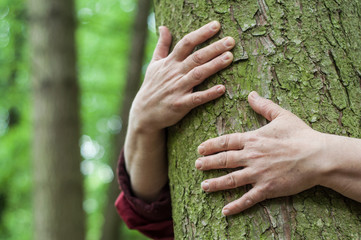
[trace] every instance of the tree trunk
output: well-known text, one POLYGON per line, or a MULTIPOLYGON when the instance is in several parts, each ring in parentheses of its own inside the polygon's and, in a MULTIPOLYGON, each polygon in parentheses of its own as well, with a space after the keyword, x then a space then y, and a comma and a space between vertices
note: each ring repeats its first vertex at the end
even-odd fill
MULTIPOLYGON (((151 5, 151 0, 138 0, 137 9, 137 13, 135 16, 132 37, 132 42, 128 66, 125 91, 123 92, 122 107, 120 115, 122 120, 122 128, 119 134, 116 135, 114 139, 114 153, 113 160, 111 163, 115 170, 118 157, 124 142, 128 125, 129 112, 134 98, 139 88, 141 81, 142 69, 148 30, 147 20, 151 5)), ((122 239, 120 235, 120 226, 121 220, 114 208, 114 203, 119 193, 119 187, 116 175, 115 176, 109 187, 107 195, 107 203, 104 216, 105 220, 103 226, 101 240, 117 240, 122 239)))
POLYGON ((83 196, 83 190, 82 177, 80 171, 80 155, 79 144, 80 134, 78 88, 76 72, 76 56, 74 36, 75 28, 74 8, 72 0, 29 0, 30 42, 31 51, 33 95, 34 101, 34 137, 33 141, 34 193, 34 210, 35 222, 34 239, 39 240, 79 240, 84 239, 84 215, 82 206, 83 196))
POLYGON ((318 131, 361 138, 361 2, 351 0, 342 1, 324 0, 317 1, 299 0, 290 1, 276 0, 249 0, 241 1, 203 0, 199 1, 189 0, 157 0, 155 3, 157 24, 169 26, 173 35, 174 43, 187 33, 212 20, 219 20, 223 26, 220 34, 212 41, 231 35, 236 41, 236 46, 233 52, 235 57, 233 65, 209 79, 197 89, 204 89, 217 83, 226 84, 226 95, 220 99, 195 109, 183 121, 168 130, 168 145, 169 171, 172 199, 174 226, 176 239, 258 239, 262 238, 287 239, 361 239, 361 204, 347 198, 327 188, 316 187, 293 196, 264 201, 244 212, 232 217, 222 217, 221 210, 225 204, 240 197, 250 186, 233 190, 207 194, 201 190, 200 183, 206 179, 226 174, 225 170, 202 172, 195 170, 194 163, 198 156, 196 152, 197 146, 206 139, 229 133, 250 131, 263 125, 267 122, 251 110, 246 100, 249 92, 255 90, 296 114, 318 131))

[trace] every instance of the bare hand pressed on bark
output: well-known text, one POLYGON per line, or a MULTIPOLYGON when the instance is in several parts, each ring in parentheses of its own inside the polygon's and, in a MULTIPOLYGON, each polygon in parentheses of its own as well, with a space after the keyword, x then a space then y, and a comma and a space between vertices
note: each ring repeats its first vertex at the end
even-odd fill
MULTIPOLYGON (((243 167, 244 168, 218 178, 205 180, 202 184, 203 191, 211 192, 239 187, 250 183, 254 187, 237 200, 228 204, 223 210, 224 215, 236 214, 266 199, 295 194, 317 185, 326 186, 348 197, 361 202, 361 140, 322 133, 313 130, 298 117, 269 100, 263 98, 253 91, 248 97, 249 103, 254 110, 271 122, 267 125, 252 132, 230 134, 209 140, 201 144, 197 151, 204 156, 195 161, 196 168, 203 171, 214 169, 243 167)), ((226 89, 222 84, 200 92, 193 92, 193 88, 204 81, 208 77, 225 68, 232 62, 233 55, 229 52, 234 46, 234 40, 228 37, 218 41, 193 53, 194 48, 216 34, 220 28, 219 22, 212 22, 187 35, 178 43, 169 55, 171 36, 167 27, 160 27, 160 38, 147 71, 144 82, 135 99, 130 114, 129 126, 124 149, 127 170, 130 176, 132 188, 136 196, 150 202, 155 199, 168 180, 167 169, 165 135, 165 128, 176 124, 193 108, 222 96, 226 89)))
POLYGON ((160 37, 151 62, 147 70, 144 81, 133 103, 130 113, 128 130, 124 150, 127 170, 130 176, 132 188, 136 196, 149 201, 154 200, 168 180, 167 171, 165 136, 165 128, 175 124, 183 118, 193 108, 222 96, 225 91, 224 85, 218 85, 204 91, 193 92, 193 88, 207 78, 231 64, 233 57, 229 50, 233 48, 235 42, 233 38, 227 37, 193 53, 194 48, 215 35, 220 29, 220 22, 214 21, 187 35, 175 45, 173 52, 169 54, 172 37, 168 29, 164 27, 159 27, 160 37))
POLYGON ((204 191, 211 192, 239 187, 248 184, 252 184, 253 188, 237 200, 228 204, 221 212, 225 215, 230 215, 238 213, 266 199, 296 194, 317 185, 329 187, 357 201, 361 201, 361 162, 360 158, 361 150, 361 140, 321 133, 312 129, 295 115, 272 102, 259 96, 255 91, 249 94, 248 100, 252 108, 268 120, 269 124, 255 131, 226 135, 206 141, 199 146, 198 152, 204 156, 195 161, 196 169, 205 170, 243 167, 244 168, 221 177, 204 181, 202 187, 204 191))

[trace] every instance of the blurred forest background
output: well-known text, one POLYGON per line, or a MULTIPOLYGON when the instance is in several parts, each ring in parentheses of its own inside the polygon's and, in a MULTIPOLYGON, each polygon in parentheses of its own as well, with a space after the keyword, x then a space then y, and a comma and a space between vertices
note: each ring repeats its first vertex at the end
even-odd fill
MULTIPOLYGON (((76 35, 77 61, 77 70, 80 87, 81 105, 81 138, 79 142, 82 159, 81 164, 81 171, 84 178, 85 194, 83 204, 83 208, 86 214, 86 240, 93 240, 101 239, 106 208, 111 201, 113 211, 115 198, 108 202, 107 195, 108 188, 115 177, 114 155, 116 150, 115 136, 120 133, 123 121, 120 116, 125 89, 125 85, 131 47, 131 38, 138 0, 76 0, 76 16, 78 21, 76 35)), ((31 148, 32 144, 32 95, 30 77, 30 61, 28 39, 28 18, 25 0, 1 0, 0 5, 0 239, 15 240, 33 239, 32 178, 31 148)), ((142 71, 143 75, 151 57, 156 41, 154 14, 151 10, 148 16, 148 37, 142 71)), ((146 239, 135 231, 130 231, 119 220, 119 228, 122 233, 122 239, 146 239)))

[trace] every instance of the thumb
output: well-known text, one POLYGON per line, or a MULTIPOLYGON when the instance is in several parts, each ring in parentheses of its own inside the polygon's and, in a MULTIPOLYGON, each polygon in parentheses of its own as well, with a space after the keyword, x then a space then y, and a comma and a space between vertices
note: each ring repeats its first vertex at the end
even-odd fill
POLYGON ((160 36, 157 44, 153 54, 153 59, 151 60, 159 60, 168 56, 169 52, 170 44, 171 46, 172 37, 167 27, 163 26, 160 26, 159 29, 160 36))
POLYGON ((253 91, 248 95, 248 101, 253 110, 259 114, 260 114, 268 120, 271 121, 278 117, 284 110, 284 109, 270 100, 264 98, 259 96, 257 92, 253 91))

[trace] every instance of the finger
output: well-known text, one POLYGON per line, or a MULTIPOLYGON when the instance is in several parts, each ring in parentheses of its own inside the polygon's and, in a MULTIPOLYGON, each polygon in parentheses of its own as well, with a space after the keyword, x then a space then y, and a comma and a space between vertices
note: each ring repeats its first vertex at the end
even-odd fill
POLYGON ((236 214, 245 210, 266 199, 265 195, 260 187, 255 187, 243 195, 240 199, 234 201, 228 204, 223 208, 222 213, 225 216, 236 214))
POLYGON ((241 150, 243 151, 226 151, 213 155, 208 156, 206 157, 202 157, 196 160, 195 165, 198 170, 224 169, 231 168, 243 167, 246 166, 247 159, 245 150, 241 150))
POLYGON ((225 68, 231 64, 233 59, 233 54, 230 52, 225 52, 225 53, 219 56, 211 61, 204 64, 195 68, 186 74, 182 80, 182 84, 184 88, 188 88, 190 89, 197 85, 201 83, 207 78, 221 70, 225 68))
POLYGON ((162 25, 159 29, 160 36, 158 42, 154 51, 152 60, 159 60, 168 56, 169 52, 170 44, 171 46, 172 37, 167 27, 163 26, 162 25))
POLYGON ((219 152, 231 150, 240 150, 244 148, 244 146, 245 142, 249 141, 252 135, 252 132, 246 132, 244 133, 235 133, 221 136, 216 138, 210 139, 202 143, 201 144, 198 148, 198 150, 199 154, 204 155, 208 155, 219 152))
POLYGON ((249 168, 246 168, 241 170, 233 172, 221 177, 206 180, 201 183, 201 186, 204 191, 209 192, 213 192, 222 190, 231 189, 246 185, 247 184, 251 184, 253 180, 253 176, 250 171, 249 168))
POLYGON ((254 91, 249 94, 248 99, 249 103, 253 110, 260 114, 268 120, 271 121, 278 117, 281 113, 285 111, 285 110, 278 105, 273 102, 272 101, 259 96, 257 92, 254 91))
POLYGON ((181 39, 176 45, 172 53, 176 60, 182 61, 183 60, 188 56, 189 56, 196 46, 212 37, 213 36, 219 31, 220 27, 220 23, 217 21, 213 21, 194 31, 188 34, 181 39))
POLYGON ((225 87, 222 85, 217 85, 209 89, 202 91, 195 92, 187 95, 184 98, 185 105, 190 109, 192 109, 200 105, 204 104, 217 98, 218 98, 223 95, 225 91, 225 87))
POLYGON ((192 69, 197 66, 201 65, 207 62, 225 52, 233 48, 235 44, 235 40, 231 37, 227 37, 197 51, 186 58, 184 62, 185 68, 188 71, 192 69))

